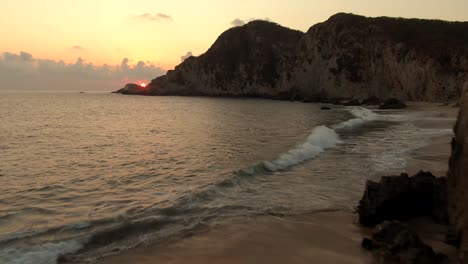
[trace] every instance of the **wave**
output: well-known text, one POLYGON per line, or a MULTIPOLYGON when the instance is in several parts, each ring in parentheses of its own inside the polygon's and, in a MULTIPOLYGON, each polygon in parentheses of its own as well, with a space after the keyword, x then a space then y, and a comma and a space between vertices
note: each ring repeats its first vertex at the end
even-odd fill
POLYGON ((75 240, 69 240, 56 243, 45 243, 26 250, 19 248, 5 248, 0 250, 0 258, 2 261, 2 263, 19 264, 56 263, 56 260, 60 255, 73 253, 77 251, 82 247, 81 243, 75 240))
POLYGON ((367 122, 373 121, 377 119, 379 115, 372 111, 368 109, 364 108, 354 108, 350 110, 351 114, 355 116, 356 118, 348 120, 334 126, 332 127, 336 130, 353 128, 357 126, 361 125, 367 122))
POLYGON ((278 158, 272 161, 263 161, 260 165, 260 169, 258 165, 241 171, 248 174, 253 174, 259 171, 262 167, 272 172, 286 169, 292 166, 299 164, 316 157, 327 149, 335 148, 339 144, 343 143, 338 134, 337 131, 341 129, 349 129, 377 119, 379 115, 370 110, 365 108, 354 108, 349 111, 355 118, 343 122, 333 126, 330 128, 326 126, 321 126, 314 128, 306 140, 306 141, 285 153, 280 155, 278 158))
POLYGON ((327 149, 336 147, 336 145, 342 143, 336 131, 325 126, 320 126, 313 129, 312 133, 310 134, 305 142, 290 150, 286 153, 282 154, 276 159, 272 161, 266 161, 262 163, 269 171, 273 171, 282 170, 294 165, 298 164, 310 159, 314 158, 327 149))

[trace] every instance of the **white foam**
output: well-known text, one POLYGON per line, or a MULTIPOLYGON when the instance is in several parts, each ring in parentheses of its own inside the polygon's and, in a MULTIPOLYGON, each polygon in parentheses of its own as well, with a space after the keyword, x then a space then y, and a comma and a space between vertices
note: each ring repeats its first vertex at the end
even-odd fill
POLYGON ((372 111, 368 109, 362 108, 354 108, 349 111, 356 117, 356 118, 345 121, 333 127, 335 129, 339 129, 352 128, 370 121, 373 121, 377 119, 378 115, 372 111))
POLYGON ((272 171, 282 170, 292 166, 314 158, 326 150, 335 147, 342 142, 337 134, 336 130, 346 128, 352 128, 370 121, 377 120, 378 115, 372 111, 364 108, 352 108, 350 111, 356 118, 348 120, 330 128, 323 126, 315 127, 305 142, 288 151, 287 153, 282 154, 276 159, 272 161, 267 161, 263 162, 264 167, 269 170, 272 171))
POLYGON ((327 149, 335 147, 337 144, 342 143, 336 131, 325 126, 319 126, 314 129, 305 142, 290 150, 288 152, 281 155, 276 159, 270 162, 266 161, 264 162, 264 166, 271 171, 275 171, 288 168, 289 167, 303 162, 310 159, 314 158, 327 149))
POLYGON ((73 253, 79 250, 82 246, 82 244, 74 240, 64 241, 57 243, 47 243, 29 248, 8 247, 0 250, 0 263, 9 264, 52 264, 56 263, 57 257, 62 254, 66 254, 73 253))

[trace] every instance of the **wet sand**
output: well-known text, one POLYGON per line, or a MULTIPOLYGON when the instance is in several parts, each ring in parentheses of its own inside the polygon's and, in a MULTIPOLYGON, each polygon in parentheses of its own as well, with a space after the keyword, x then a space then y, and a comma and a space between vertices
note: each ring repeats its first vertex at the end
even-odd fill
MULTIPOLYGON (((278 217, 272 216, 265 216, 247 219, 236 219, 231 222, 213 227, 208 230, 202 230, 188 237, 171 242, 143 246, 101 259, 96 263, 101 264, 123 264, 138 263, 142 264, 163 263, 179 264, 186 263, 295 263, 372 263, 372 257, 370 253, 363 250, 360 245, 363 237, 369 235, 370 230, 359 226, 355 216, 350 212, 322 212, 295 216, 278 217)), ((450 153, 450 137, 445 135, 434 137, 429 145, 417 150, 413 151, 407 161, 407 170, 411 175, 422 169, 431 171, 438 176, 444 176, 447 170, 450 153)), ((456 118, 458 109, 431 104, 411 103, 409 111, 433 111, 440 115, 441 121, 434 120, 417 122, 417 126, 428 128, 445 128, 450 129, 454 123, 443 118, 456 118)), ((442 243, 444 227, 435 225, 424 220, 414 220, 412 225, 425 240, 439 251, 449 254, 453 253, 453 249, 442 243)))
POLYGON ((173 264, 184 263, 288 263, 357 263, 371 263, 371 255, 360 247, 363 235, 370 231, 355 225, 354 214, 342 212, 324 212, 298 216, 284 217, 266 216, 248 220, 241 220, 214 228, 206 232, 183 239, 173 243, 143 247, 127 251, 120 255, 108 257, 99 261, 100 264, 117 264, 138 263, 142 264, 159 263, 169 263, 173 264))

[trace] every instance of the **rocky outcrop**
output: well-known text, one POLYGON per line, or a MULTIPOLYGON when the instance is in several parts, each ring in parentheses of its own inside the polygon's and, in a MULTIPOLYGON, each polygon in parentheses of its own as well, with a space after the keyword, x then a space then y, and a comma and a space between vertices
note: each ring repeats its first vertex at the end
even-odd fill
POLYGON ((403 102, 395 98, 391 98, 386 100, 379 106, 379 109, 402 109, 407 107, 407 105, 403 102))
POLYGON ((468 94, 466 91, 463 98, 457 123, 454 129, 455 135, 452 141, 452 154, 449 162, 448 185, 449 217, 452 228, 455 235, 454 240, 460 249, 460 256, 464 261, 468 261, 468 150, 468 94))
POLYGON ((150 95, 148 90, 144 87, 141 86, 137 84, 132 83, 128 83, 121 89, 115 92, 115 93, 119 93, 131 95, 150 95))
POLYGON ((406 173, 399 176, 393 176, 383 177, 379 183, 372 181, 367 181, 365 192, 361 200, 357 209, 359 216, 359 221, 362 225, 372 227, 387 220, 406 220, 417 217, 426 216, 432 217, 439 222, 447 222, 447 207, 446 178, 437 178, 429 172, 422 171, 410 178, 406 173))
POLYGON ((222 34, 204 55, 197 57, 191 57, 164 76, 154 79, 144 92, 134 89, 121 89, 119 93, 130 94, 161 95, 191 95, 259 97, 294 100, 331 102, 336 99, 365 99, 373 96, 382 99, 393 97, 405 100, 436 101, 447 101, 459 99, 463 84, 468 81, 468 23, 410 19, 378 18, 370 18, 349 14, 337 14, 325 22, 312 27, 305 33, 285 28, 274 23, 263 21, 253 21, 241 27, 232 28, 222 34))
POLYGON ((468 23, 453 23, 438 21, 410 19, 378 18, 369 18, 347 14, 337 14, 324 23, 312 27, 305 35, 301 41, 297 60, 293 66, 289 85, 298 89, 308 96, 330 97, 363 98, 374 96, 383 99, 394 97, 405 100, 428 101, 447 101, 459 98, 463 84, 468 80, 468 23))
POLYGON ((280 77, 280 73, 288 71, 288 65, 294 58, 297 44, 303 36, 302 32, 289 29, 273 23, 264 21, 253 21, 244 26, 231 28, 220 36, 206 53, 198 57, 190 57, 172 71, 168 71, 166 75, 153 80, 147 89, 153 95, 194 95, 219 96, 275 97, 281 99, 290 99, 291 95, 288 90, 284 96, 282 92, 275 89, 280 77))
POLYGON ((424 264, 436 264, 451 263, 448 257, 444 255, 435 253, 433 249, 427 245, 412 231, 405 225, 399 222, 393 221, 389 221, 381 224, 374 229, 372 233, 372 239, 365 238, 362 242, 362 247, 373 252, 375 257, 376 263, 393 264, 415 264, 419 263, 424 264))

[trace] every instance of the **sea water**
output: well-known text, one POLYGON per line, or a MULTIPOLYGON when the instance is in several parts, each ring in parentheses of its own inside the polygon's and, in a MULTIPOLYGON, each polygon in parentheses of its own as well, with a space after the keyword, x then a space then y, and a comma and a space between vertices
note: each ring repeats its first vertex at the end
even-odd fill
POLYGON ((320 111, 320 105, 256 99, 225 99, 219 98, 123 96, 114 94, 28 93, 5 92, 0 94, 0 263, 55 263, 58 256, 74 252, 85 259, 92 259, 128 248, 180 235, 195 229, 227 221, 233 217, 272 214, 295 214, 324 210, 353 210, 361 195, 366 181, 390 171, 405 170, 405 157, 412 150, 425 146, 434 135, 451 134, 450 129, 423 129, 414 125, 414 121, 428 114, 409 114, 403 111, 381 112, 358 107, 332 106, 332 111, 320 111))

